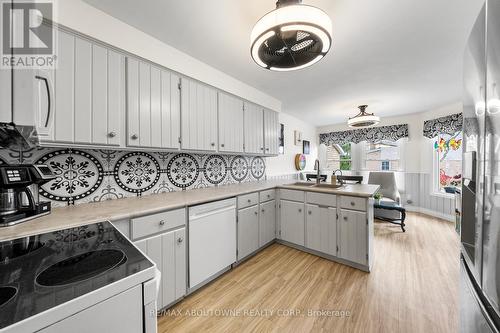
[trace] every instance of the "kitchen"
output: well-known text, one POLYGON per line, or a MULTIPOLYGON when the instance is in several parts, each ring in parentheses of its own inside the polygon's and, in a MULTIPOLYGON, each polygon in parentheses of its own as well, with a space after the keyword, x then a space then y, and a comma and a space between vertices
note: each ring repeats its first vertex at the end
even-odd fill
MULTIPOLYGON (((317 122, 300 116, 284 99, 299 100, 286 75, 301 75, 306 86, 311 69, 319 79, 322 66, 335 57, 335 19, 341 20, 327 4, 285 0, 253 6, 226 3, 228 11, 246 18, 245 25, 237 29, 248 36, 235 54, 243 53, 246 64, 239 76, 234 58, 222 59, 215 47, 204 55, 185 48, 226 43, 214 35, 213 41, 197 33, 196 19, 187 26, 185 36, 192 44, 164 40, 177 37, 165 26, 190 14, 196 4, 144 3, 142 16, 132 15, 139 4, 132 1, 119 6, 116 1, 71 0, 35 2, 2 1, 2 37, 13 39, 2 49, 11 61, 0 68, 0 189, 1 193, 0 234, 0 332, 108 331, 113 332, 289 330, 316 331, 318 322, 329 330, 360 331, 370 316, 369 304, 391 303, 380 325, 370 324, 368 331, 399 331, 388 313, 394 307, 408 308, 447 293, 448 303, 433 304, 435 313, 447 306, 458 305, 459 239, 451 222, 455 219, 454 191, 459 189, 455 174, 462 171, 453 158, 462 158, 459 134, 467 138, 467 121, 462 122, 462 105, 450 104, 444 108, 412 109, 408 116, 395 112, 385 115, 375 102, 372 111, 359 97, 346 114, 334 115, 324 122, 319 108, 317 122), (424 175, 415 165, 427 168, 438 150, 446 149, 436 164, 446 172, 429 204, 425 204, 424 175), (417 273, 419 264, 457 277, 457 283, 432 282, 428 270, 415 282, 407 277, 417 273), (276 26, 294 43, 293 56, 271 48, 277 45, 276 26), (446 144, 428 152, 423 146, 436 137, 444 137, 446 144), (313 294, 323 289, 336 303, 323 304, 324 296, 308 299, 303 291, 313 294), (433 296, 416 287, 408 291, 413 303, 400 297, 411 283, 436 292, 433 296), (253 74, 265 82, 275 80, 276 86, 268 90, 251 79, 253 74), (449 122, 450 131, 430 131, 430 124, 449 122), (31 53, 41 60, 35 68, 25 61, 31 53), (169 24, 154 14, 158 11, 169 12, 169 24), (243 15, 240 9, 251 6, 252 15, 243 15), (442 244, 442 249, 424 248, 431 243, 442 244), (412 251, 425 251, 417 258, 408 257, 412 251), (290 20, 275 24, 270 18, 286 19, 290 20), (288 87, 275 97, 281 83, 288 87), (227 61, 227 72, 216 63, 227 61), (412 157, 412 148, 422 152, 412 157), (34 45, 23 45, 34 37, 34 45), (436 262, 429 260, 433 250, 436 262)), ((451 330, 459 328, 457 307, 447 321, 439 322, 436 314, 427 323, 421 320, 428 313, 400 314, 402 328, 451 330)), ((464 43, 454 42, 450 50, 462 52, 483 2, 477 1, 455 11, 456 16, 467 20, 446 32, 460 33, 464 43)), ((205 25, 212 31, 230 26, 237 16, 205 25)), ((475 178, 477 173, 463 168, 464 177, 475 178)), ((473 165, 477 159, 464 156, 464 165, 473 165)), ((437 106, 450 102, 438 95, 437 106)))

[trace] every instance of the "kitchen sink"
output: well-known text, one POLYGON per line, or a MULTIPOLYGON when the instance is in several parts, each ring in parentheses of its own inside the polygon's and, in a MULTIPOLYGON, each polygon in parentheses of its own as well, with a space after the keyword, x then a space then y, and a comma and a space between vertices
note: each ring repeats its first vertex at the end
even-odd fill
POLYGON ((319 188, 335 189, 343 187, 345 185, 339 184, 323 184, 319 183, 321 184, 315 184, 314 187, 319 188))
POLYGON ((287 184, 285 185, 296 186, 301 186, 310 187, 316 185, 316 183, 312 182, 294 182, 296 183, 287 184))
POLYGON ((101 274, 114 268, 122 264, 126 261, 126 256, 122 251, 110 249, 108 250, 99 250, 87 252, 58 262, 45 269, 35 280, 39 285, 51 287, 64 285, 79 282, 101 274))

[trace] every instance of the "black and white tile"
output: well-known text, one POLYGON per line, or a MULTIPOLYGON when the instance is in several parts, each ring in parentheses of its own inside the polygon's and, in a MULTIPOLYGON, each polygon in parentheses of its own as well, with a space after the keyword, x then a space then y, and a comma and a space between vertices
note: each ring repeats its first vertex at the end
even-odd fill
POLYGON ((41 187, 40 193, 42 197, 51 201, 54 206, 111 200, 129 197, 164 193, 182 190, 203 188, 265 179, 266 164, 263 158, 237 155, 191 154, 176 152, 146 152, 134 151, 46 148, 31 149, 22 152, 0 149, 0 164, 35 163, 47 164, 56 174, 57 178, 41 187))

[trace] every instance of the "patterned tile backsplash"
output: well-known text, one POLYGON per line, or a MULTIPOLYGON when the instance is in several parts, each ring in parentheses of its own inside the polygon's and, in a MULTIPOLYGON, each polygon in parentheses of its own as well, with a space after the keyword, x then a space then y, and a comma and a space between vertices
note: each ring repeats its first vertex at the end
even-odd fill
POLYGON ((105 150, 94 150, 59 148, 36 148, 21 152, 4 149, 0 149, 0 164, 6 163, 13 164, 22 163, 47 164, 58 177, 40 188, 40 195, 51 201, 54 206, 59 206, 145 195, 189 189, 260 180, 265 179, 265 160, 261 157, 252 157, 237 155, 211 155, 162 152, 152 152, 105 150))

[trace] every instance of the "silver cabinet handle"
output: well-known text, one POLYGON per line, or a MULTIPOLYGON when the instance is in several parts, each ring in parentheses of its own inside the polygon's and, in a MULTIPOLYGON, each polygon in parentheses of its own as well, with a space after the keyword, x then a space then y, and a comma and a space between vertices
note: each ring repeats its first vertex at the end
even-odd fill
POLYGON ((114 131, 111 132, 107 135, 111 138, 113 138, 117 136, 117 133, 114 131))
POLYGON ((138 139, 138 135, 137 134, 133 134, 131 137, 131 139, 135 140, 138 139))
POLYGON ((159 223, 160 227, 161 226, 165 225, 165 221, 163 220, 162 219, 159 223))
POLYGON ((177 240, 178 243, 182 243, 183 242, 183 238, 181 237, 180 236, 177 240))

